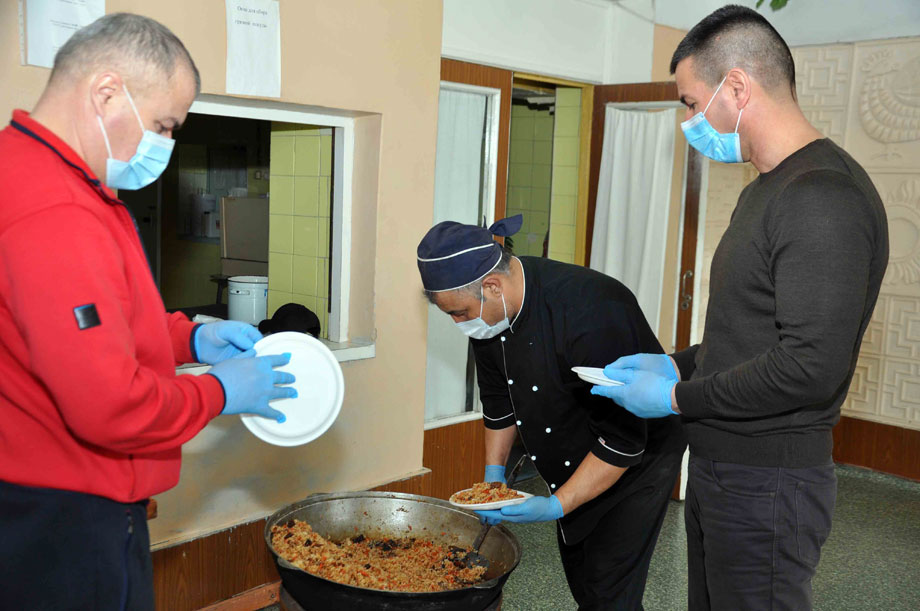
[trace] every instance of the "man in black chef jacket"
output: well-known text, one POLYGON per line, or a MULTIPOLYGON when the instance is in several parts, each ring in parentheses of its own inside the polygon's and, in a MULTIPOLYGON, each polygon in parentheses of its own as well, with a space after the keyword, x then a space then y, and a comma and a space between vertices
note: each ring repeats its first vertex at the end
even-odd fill
POLYGON ((558 544, 568 583, 580 609, 640 609, 649 564, 686 443, 678 418, 645 421, 623 410, 611 410, 605 399, 590 395, 591 386, 570 370, 575 366, 601 367, 620 356, 641 352, 663 352, 631 292, 615 279, 583 267, 532 257, 511 257, 492 237, 511 235, 521 227, 520 214, 485 228, 451 222, 439 223, 428 232, 418 247, 418 264, 426 294, 473 342, 486 434, 486 481, 502 481, 511 446, 519 432, 525 449, 552 493, 549 497, 536 496, 519 505, 479 513, 488 521, 530 522, 556 520, 558 544))

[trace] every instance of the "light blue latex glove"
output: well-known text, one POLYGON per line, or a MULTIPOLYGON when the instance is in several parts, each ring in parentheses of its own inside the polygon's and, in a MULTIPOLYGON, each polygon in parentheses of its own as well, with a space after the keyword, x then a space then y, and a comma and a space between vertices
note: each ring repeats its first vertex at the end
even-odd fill
POLYGON ((486 465, 485 469, 484 482, 495 482, 506 483, 505 472, 505 465, 486 465))
POLYGON ((273 369, 285 365, 290 361, 290 353, 258 357, 254 357, 254 352, 248 351, 234 358, 222 361, 211 368, 208 373, 219 380, 225 392, 225 405, 221 413, 226 415, 235 414, 252 414, 276 420, 280 423, 285 421, 285 414, 270 407, 268 402, 276 399, 297 397, 297 391, 291 387, 277 386, 281 384, 292 384, 295 380, 295 375, 285 372, 273 369))
POLYGON ((264 337, 253 325, 238 321, 220 321, 201 325, 195 329, 193 341, 197 362, 213 365, 238 355, 253 348, 253 344, 264 337))
POLYGON ((635 415, 643 419, 664 417, 677 413, 671 410, 671 391, 678 381, 651 372, 634 369, 618 369, 609 364, 604 370, 605 377, 622 382, 624 386, 594 386, 591 390, 591 394, 608 397, 635 415))
POLYGON ((634 369, 647 371, 675 381, 679 381, 679 375, 675 365, 670 356, 663 354, 647 354, 642 353, 621 357, 607 366, 616 369, 634 369))
POLYGON ((519 504, 502 507, 498 510, 491 510, 475 511, 478 515, 490 524, 496 524, 502 521, 518 523, 529 523, 556 520, 564 516, 564 512, 561 504, 556 496, 552 495, 548 497, 542 496, 534 496, 519 504))

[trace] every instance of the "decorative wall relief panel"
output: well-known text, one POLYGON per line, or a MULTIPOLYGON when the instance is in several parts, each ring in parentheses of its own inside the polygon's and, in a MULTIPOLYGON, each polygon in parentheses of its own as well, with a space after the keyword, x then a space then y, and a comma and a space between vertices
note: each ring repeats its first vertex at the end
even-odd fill
POLYGON ((826 137, 831 139, 840 146, 844 145, 846 122, 846 108, 832 109, 810 108, 802 107, 803 112, 810 122, 826 137))
POLYGON ((894 190, 888 193, 885 202, 889 225, 890 253, 889 265, 885 280, 886 284, 895 285, 920 293, 920 175, 919 177, 902 181, 894 190))
POLYGON ((803 47, 791 49, 796 66, 796 88, 799 103, 808 120, 826 136, 843 146, 846 128, 847 110, 849 100, 853 50, 853 45, 835 45, 837 46, 803 47))
POLYGON ((796 66, 796 85, 799 104, 804 107, 846 107, 849 100, 849 84, 851 73, 853 50, 853 45, 837 45, 835 46, 818 46, 800 47, 792 49, 793 58, 796 66))
POLYGON ((892 168, 917 170, 920 157, 920 39, 902 39, 895 41, 887 41, 856 44, 855 50, 847 132, 846 149, 867 168, 892 168))
POLYGON ((879 392, 881 380, 882 357, 861 353, 851 383, 848 396, 842 409, 849 415, 857 417, 874 416, 873 420, 878 419, 879 401, 879 392))
POLYGON ((804 114, 816 127, 846 149, 869 172, 883 200, 888 218, 890 250, 889 264, 874 314, 863 338, 859 360, 843 410, 846 415, 920 430, 920 38, 792 49, 796 70, 797 95, 804 114))
MULTIPOLYGON (((890 297, 887 315, 887 322, 884 347, 884 355, 886 356, 910 359, 920 363, 920 300, 902 297, 890 297)), ((920 392, 914 398, 920 408, 920 392)))

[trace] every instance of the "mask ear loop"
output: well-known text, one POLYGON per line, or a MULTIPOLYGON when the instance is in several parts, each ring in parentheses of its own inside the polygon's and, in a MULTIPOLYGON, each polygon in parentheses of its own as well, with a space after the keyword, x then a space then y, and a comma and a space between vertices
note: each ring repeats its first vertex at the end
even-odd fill
POLYGON ((739 110, 739 114, 734 132, 734 133, 738 134, 738 128, 740 124, 741 115, 742 115, 744 109, 743 108, 739 110))
POLYGON ((727 78, 727 74, 722 80, 705 108, 702 114, 705 115, 713 101, 718 92, 721 88, 727 78))
POLYGON ((140 128, 142 132, 145 132, 146 130, 137 110, 132 98, 125 84, 123 87, 127 99, 139 123, 140 128))
POLYGON ((100 126, 103 135, 104 141, 107 151, 108 157, 111 158, 113 157, 112 152, 109 141, 101 117, 97 114, 97 120, 100 126))

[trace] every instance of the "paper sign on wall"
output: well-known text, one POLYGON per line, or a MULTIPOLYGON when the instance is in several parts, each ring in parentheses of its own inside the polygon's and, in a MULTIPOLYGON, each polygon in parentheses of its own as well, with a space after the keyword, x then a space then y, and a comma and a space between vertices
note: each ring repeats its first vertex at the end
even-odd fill
POLYGON ((266 97, 281 97, 281 76, 280 8, 278 0, 226 0, 227 46, 226 93, 266 97))
MULTIPOLYGON (((24 16, 25 50, 24 63, 51 68, 56 53, 77 30, 101 17, 105 14, 105 0, 24 0, 25 10, 24 16)), ((20 0, 20 9, 23 9, 23 0, 20 0)))

